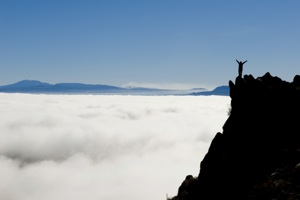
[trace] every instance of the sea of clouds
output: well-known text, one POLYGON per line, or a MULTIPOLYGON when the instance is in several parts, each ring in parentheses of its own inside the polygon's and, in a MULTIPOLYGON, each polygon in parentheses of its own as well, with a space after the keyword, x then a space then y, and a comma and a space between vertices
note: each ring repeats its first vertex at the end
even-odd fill
POLYGON ((20 94, 0 94, 0 199, 7 200, 101 200, 142 200, 165 199, 167 193, 170 197, 176 195, 178 188, 186 175, 190 174, 194 176, 198 175, 200 162, 206 153, 212 139, 217 132, 222 132, 222 127, 227 118, 230 101, 230 97, 214 96, 139 96, 105 95, 42 95, 20 94))

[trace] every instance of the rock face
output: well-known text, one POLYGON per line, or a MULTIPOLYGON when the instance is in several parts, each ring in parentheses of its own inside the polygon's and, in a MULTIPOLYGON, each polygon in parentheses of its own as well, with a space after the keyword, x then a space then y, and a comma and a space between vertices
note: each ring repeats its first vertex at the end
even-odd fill
POLYGON ((243 77, 237 77, 234 83, 230 81, 231 112, 229 117, 223 127, 223 133, 217 133, 212 142, 207 154, 201 162, 198 178, 193 181, 193 185, 186 189, 181 188, 181 191, 185 191, 185 195, 181 195, 179 191, 177 196, 172 198, 173 200, 186 199, 192 200, 231 199, 300 199, 300 75, 295 76, 293 82, 286 82, 277 77, 273 77, 269 72, 263 76, 255 79, 252 75, 246 75, 243 77))

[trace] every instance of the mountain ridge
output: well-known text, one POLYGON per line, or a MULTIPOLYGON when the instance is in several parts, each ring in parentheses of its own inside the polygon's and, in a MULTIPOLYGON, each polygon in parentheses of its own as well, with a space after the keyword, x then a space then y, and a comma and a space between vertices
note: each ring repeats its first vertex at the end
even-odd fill
POLYGON ((52 93, 57 93, 61 94, 65 93, 70 94, 76 93, 91 94, 115 94, 113 93, 122 94, 135 94, 172 95, 172 94, 179 95, 220 95, 225 96, 225 95, 229 96, 229 92, 226 92, 226 87, 229 91, 229 86, 220 86, 212 91, 208 91, 204 88, 193 88, 189 90, 179 90, 161 89, 155 88, 133 87, 120 87, 102 84, 96 84, 74 83, 61 83, 51 84, 43 82, 36 80, 21 80, 21 81, 11 84, 0 86, 0 92, 9 93, 47 93, 45 94, 52 93), (194 92, 198 90, 202 92, 194 92))
POLYGON ((217 133, 213 139, 207 152, 200 164, 200 168, 198 176, 188 175, 178 189, 177 196, 167 199, 172 200, 216 200, 220 199, 243 200, 281 199, 300 200, 300 128, 299 124, 300 118, 300 75, 295 75, 292 82, 285 81, 267 72, 265 75, 255 78, 251 75, 238 76, 234 81, 229 81, 230 90, 231 106, 227 119, 222 127, 223 131, 217 133))
POLYGON ((191 95, 202 95, 206 96, 213 95, 225 96, 229 96, 229 86, 221 85, 223 86, 219 86, 214 89, 210 91, 204 91, 191 93, 191 95))

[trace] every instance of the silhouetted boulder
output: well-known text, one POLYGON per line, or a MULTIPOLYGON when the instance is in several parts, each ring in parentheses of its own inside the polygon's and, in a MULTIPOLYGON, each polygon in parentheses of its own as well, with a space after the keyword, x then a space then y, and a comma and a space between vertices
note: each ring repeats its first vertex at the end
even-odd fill
POLYGON ((239 76, 234 81, 229 81, 230 94, 231 100, 231 112, 223 127, 223 133, 217 133, 210 146, 208 151, 200 165, 200 170, 193 195, 186 195, 184 199, 200 200, 223 199, 239 200, 246 199, 300 199, 300 84, 300 76, 296 75, 292 83, 284 81, 278 77, 274 77, 268 72, 263 76, 255 79, 252 75, 239 76))

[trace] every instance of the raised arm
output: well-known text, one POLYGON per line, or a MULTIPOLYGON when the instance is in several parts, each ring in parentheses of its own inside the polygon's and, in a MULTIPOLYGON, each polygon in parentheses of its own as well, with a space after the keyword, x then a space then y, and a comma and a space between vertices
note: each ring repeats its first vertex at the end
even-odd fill
POLYGON ((239 62, 236 58, 236 62, 239 63, 239 62))
POLYGON ((248 61, 247 60, 242 63, 244 64, 248 61))

